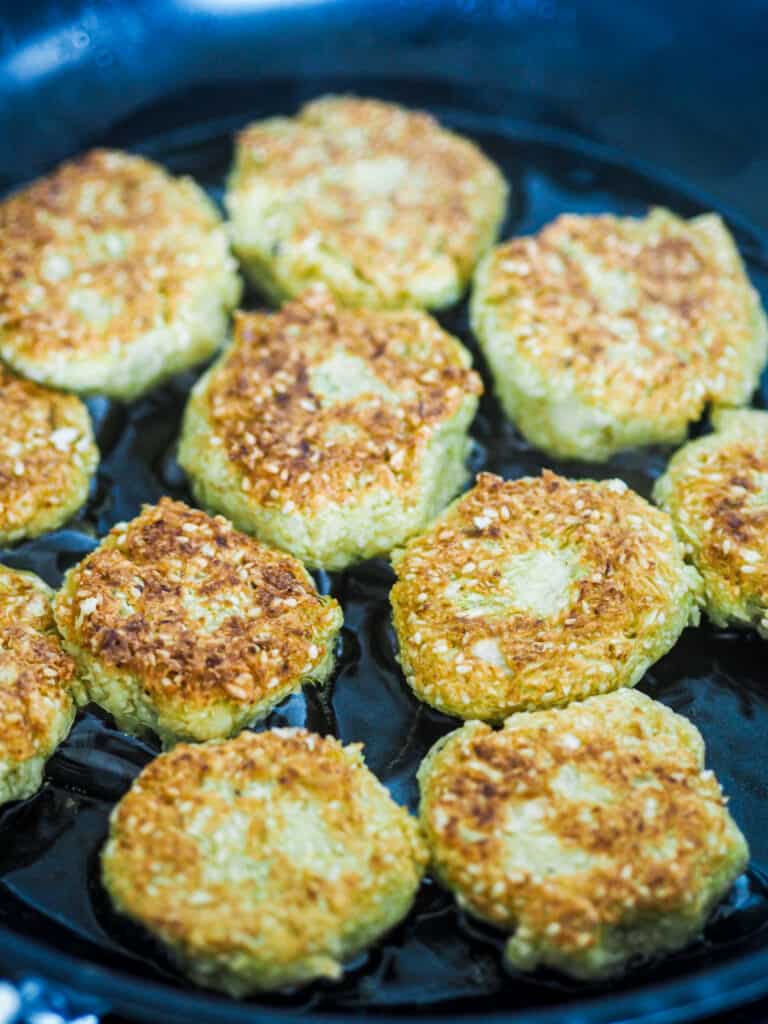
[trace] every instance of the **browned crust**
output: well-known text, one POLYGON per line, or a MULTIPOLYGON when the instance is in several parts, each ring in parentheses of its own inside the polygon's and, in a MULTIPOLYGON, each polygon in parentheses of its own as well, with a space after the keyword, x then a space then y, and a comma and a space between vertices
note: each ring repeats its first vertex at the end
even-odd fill
POLYGON ((644 653, 653 661, 653 639, 686 602, 693 604, 681 551, 668 518, 618 481, 566 480, 545 469, 540 477, 504 480, 490 473, 480 473, 475 487, 460 499, 427 532, 411 541, 394 561, 398 579, 390 595, 405 675, 420 697, 452 714, 498 720, 511 711, 552 705, 631 683, 634 665, 642 663, 644 653), (544 616, 533 610, 502 605, 497 614, 464 612, 446 588, 463 579, 470 579, 472 591, 492 600, 502 591, 505 559, 548 547, 574 556, 576 573, 569 598, 558 612, 544 616), (507 667, 490 664, 473 653, 475 643, 495 640, 507 667))
POLYGON ((759 600, 764 606, 768 604, 768 506, 758 499, 765 493, 765 482, 768 477, 768 429, 758 449, 754 437, 740 443, 732 442, 717 451, 712 451, 708 460, 706 474, 689 479, 681 496, 683 507, 696 508, 703 524, 711 518, 712 524, 696 558, 700 571, 710 571, 740 590, 759 600), (745 557, 745 552, 756 553, 758 558, 745 557))
POLYGON ((251 706, 294 683, 323 661, 340 613, 334 599, 321 597, 301 564, 292 556, 272 550, 238 532, 227 521, 164 498, 155 506, 147 506, 133 522, 116 526, 97 549, 70 573, 56 601, 56 620, 68 644, 85 650, 105 667, 140 678, 145 694, 159 706, 177 703, 201 708, 224 699, 251 706))
POLYGON ((26 381, 0 366, 0 520, 0 534, 15 539, 24 534, 34 535, 57 526, 68 510, 85 500, 89 479, 96 467, 98 457, 87 410, 78 398, 26 381))
POLYGON ((18 763, 32 757, 49 755, 52 745, 51 732, 57 718, 71 714, 74 704, 73 694, 77 684, 75 662, 63 649, 53 619, 51 608, 51 591, 33 575, 0 567, 0 759, 7 763, 18 763))
POLYGON ((174 319, 199 284, 203 265, 195 266, 196 251, 219 221, 189 181, 172 179, 161 167, 141 157, 97 148, 67 163, 0 203, 0 328, 18 356, 42 361, 55 353, 104 354, 113 339, 122 344, 174 319), (69 308, 68 299, 78 287, 115 301, 107 328, 69 308), (111 234, 130 241, 126 252, 112 253, 104 239, 111 234), (49 271, 51 257, 65 257, 69 271, 59 279, 49 271))
POLYGON ((675 913, 694 920, 744 865, 747 847, 725 809, 726 801, 712 772, 703 770, 704 747, 699 734, 686 720, 636 691, 621 691, 552 711, 513 716, 500 732, 476 722, 453 734, 447 744, 430 758, 422 772, 422 820, 439 874, 478 916, 569 954, 581 955, 601 941, 603 928, 675 913), (536 800, 541 812, 535 825, 558 841, 564 854, 584 853, 584 864, 579 869, 567 864, 549 874, 534 863, 507 868, 517 837, 507 822, 510 810, 536 800), (585 791, 564 792, 559 783, 563 770, 599 787, 600 797, 585 791))
POLYGON ((241 478, 243 489, 254 503, 290 512, 294 507, 311 508, 343 500, 362 486, 383 488, 390 493, 408 493, 418 482, 426 448, 441 428, 459 411, 467 396, 482 393, 480 377, 469 368, 469 357, 458 341, 442 330, 434 319, 421 312, 384 313, 342 310, 325 290, 317 287, 275 314, 238 313, 235 326, 235 343, 213 374, 199 399, 209 424, 241 478), (372 392, 328 404, 312 389, 311 372, 337 351, 359 358, 394 395, 396 400, 372 392))

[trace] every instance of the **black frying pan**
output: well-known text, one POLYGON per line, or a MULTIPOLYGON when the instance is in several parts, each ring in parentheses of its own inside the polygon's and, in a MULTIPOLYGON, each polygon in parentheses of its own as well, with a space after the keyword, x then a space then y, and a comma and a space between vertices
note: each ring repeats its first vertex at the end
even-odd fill
MULTIPOLYGON (((556 0, 336 2, 273 4, 259 0, 191 0, 140 4, 129 0, 12 6, 5 0, 0 52, 0 185, 9 188, 94 142, 136 148, 196 177, 218 197, 231 152, 231 133, 252 117, 291 110, 321 91, 348 89, 430 108, 448 123, 475 138, 503 167, 515 191, 506 233, 531 231, 564 210, 638 213, 659 202, 687 216, 712 207, 724 212, 763 296, 768 294, 768 206, 762 189, 768 163, 766 32, 761 4, 734 3, 724 8, 658 1, 631 8, 609 3, 562 5, 556 0)), ((71 990, 80 1007, 158 1022, 243 1022, 295 1020, 455 1020, 458 1016, 512 1022, 674 1022, 734 1008, 768 993, 768 834, 763 824, 768 781, 768 692, 763 641, 705 627, 688 633, 644 681, 641 688, 689 716, 705 734, 711 762, 751 843, 754 860, 698 943, 681 955, 637 966, 613 985, 578 985, 549 974, 507 976, 500 968, 500 936, 461 917, 448 896, 428 881, 407 921, 370 954, 350 965, 344 981, 239 1004, 190 987, 144 934, 114 915, 99 884, 96 860, 110 809, 155 750, 116 731, 107 717, 86 710, 48 769, 46 786, 35 798, 0 811, 0 975, 48 978, 46 996, 71 990)), ((300 724, 366 743, 368 762, 400 801, 415 805, 414 771, 428 746, 456 723, 418 704, 403 684, 395 661, 386 594, 393 578, 385 562, 372 562, 343 574, 316 577, 343 602, 346 618, 339 669, 326 700, 311 692, 287 700, 266 724, 300 724)), ((66 529, 0 555, 0 561, 37 571, 54 585, 111 525, 163 493, 189 499, 174 457, 174 442, 191 373, 129 407, 96 399, 90 402, 104 461, 84 515, 66 529)), ((511 477, 537 471, 544 463, 570 475, 620 476, 646 496, 667 452, 627 453, 600 467, 555 463, 529 448, 503 420, 492 397, 485 398, 476 423, 473 463, 511 477)), ((462 306, 441 319, 473 348, 462 306)))

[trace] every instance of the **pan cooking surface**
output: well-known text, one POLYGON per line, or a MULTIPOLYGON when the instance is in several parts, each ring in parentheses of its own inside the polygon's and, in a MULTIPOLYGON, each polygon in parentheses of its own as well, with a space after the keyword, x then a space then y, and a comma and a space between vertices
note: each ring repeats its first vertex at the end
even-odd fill
MULTIPOLYGON (((698 942, 689 950, 659 962, 636 965, 623 981, 609 985, 579 985, 542 972, 534 977, 506 974, 501 967, 502 936, 462 917, 447 894, 427 880, 407 921, 368 954, 351 963, 343 981, 260 998, 258 1006, 295 1010, 418 1012, 423 1014, 544 1007, 681 978, 768 943, 768 831, 762 825, 768 785, 768 688, 764 681, 765 644, 754 636, 714 630, 706 625, 686 632, 676 647, 648 673, 640 688, 689 717, 706 737, 709 763, 731 797, 731 811, 749 839, 754 859, 698 942)), ((81 713, 70 736, 47 766, 46 785, 33 799, 0 810, 0 926, 134 978, 159 980, 179 991, 191 989, 143 932, 113 913, 98 878, 98 858, 110 809, 158 749, 118 732, 106 715, 92 708, 81 713)), ((417 702, 403 682, 395 659, 387 596, 394 577, 386 562, 374 561, 340 574, 315 573, 319 586, 339 598, 346 613, 336 674, 324 693, 311 689, 284 702, 263 725, 301 725, 365 744, 367 763, 400 801, 416 808, 415 769, 433 742, 458 724, 417 702)), ((191 500, 173 453, 184 403, 196 374, 187 374, 128 408, 98 398, 89 402, 104 460, 84 515, 66 529, 0 554, 2 563, 35 571, 56 587, 64 571, 95 547, 96 538, 164 493, 191 500)), ((703 208, 689 193, 650 174, 605 158, 596 149, 534 129, 439 109, 442 120, 472 136, 503 167, 514 193, 504 235, 533 231, 563 211, 638 214, 656 202, 689 216, 703 208)), ((529 447, 503 418, 491 394, 484 396, 474 429, 473 469, 486 468, 509 478, 538 472, 543 465, 572 476, 619 477, 647 497, 669 454, 661 449, 625 453, 600 466, 552 462, 529 447)), ((148 139, 137 147, 178 172, 192 172, 218 201, 231 154, 230 132, 245 118, 148 139)), ((768 299, 768 258, 759 236, 742 227, 735 232, 756 285, 768 299)), ((490 381, 467 328, 464 305, 440 319, 470 347, 490 393, 490 381)), ((272 109, 289 111, 296 104, 277 95, 272 109)), ((258 306, 258 298, 248 295, 244 305, 258 306)))

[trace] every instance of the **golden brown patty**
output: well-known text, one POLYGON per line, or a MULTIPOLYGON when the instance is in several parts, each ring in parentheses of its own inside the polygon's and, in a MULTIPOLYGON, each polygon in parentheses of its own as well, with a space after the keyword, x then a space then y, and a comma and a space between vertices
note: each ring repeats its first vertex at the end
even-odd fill
POLYGON ((464 348, 425 313, 349 311, 340 310, 326 290, 316 289, 276 314, 240 313, 236 319, 235 343, 196 387, 186 412, 179 457, 202 503, 229 516, 237 526, 297 555, 309 565, 336 569, 359 559, 384 554, 426 525, 466 480, 467 429, 483 387, 464 348))
POLYGON ((479 474, 476 486, 448 509, 426 533, 410 542, 393 560, 398 581, 390 592, 403 672, 419 698, 448 714, 497 722, 513 711, 547 707, 637 683, 648 667, 671 648, 686 625, 698 618, 701 583, 697 573, 683 562, 683 550, 668 518, 618 481, 566 480, 545 470, 541 477, 507 481, 488 473, 479 474))
POLYGON ((478 270, 472 301, 472 322, 495 378, 497 391, 506 411, 529 440, 542 449, 562 457, 603 460, 616 451, 636 445, 679 442, 708 407, 741 406, 749 401, 765 362, 768 331, 758 295, 750 283, 733 240, 719 217, 709 214, 686 221, 658 208, 642 219, 564 214, 534 236, 514 239, 496 248, 478 270))
POLYGON ((98 451, 95 445, 88 411, 78 398, 45 388, 24 380, 0 366, 0 544, 8 544, 55 529, 68 520, 86 501, 91 477, 98 463, 98 451))
POLYGON ((189 178, 176 179, 147 159, 116 151, 95 150, 69 162, 0 203, 0 355, 10 365, 32 379, 79 392, 101 391, 118 398, 131 399, 163 378, 210 356, 225 338, 228 311, 237 303, 241 288, 219 216, 201 189, 189 178))
POLYGON ((303 566, 293 557, 270 549, 240 533, 221 517, 213 518, 164 497, 157 506, 146 506, 136 520, 116 526, 93 553, 68 573, 55 605, 56 620, 66 645, 80 663, 92 699, 112 713, 122 729, 138 733, 152 728, 168 743, 180 738, 205 739, 229 735, 262 716, 305 681, 324 682, 333 665, 333 641, 343 616, 335 600, 320 596, 303 566))
POLYGON ((745 410, 722 413, 716 420, 716 432, 687 444, 673 456, 664 475, 657 482, 653 496, 669 514, 693 562, 704 579, 707 613, 717 625, 753 625, 768 639, 768 413, 745 410))
POLYGON ((407 914, 423 873, 426 854, 416 821, 395 804, 364 763, 359 743, 345 748, 338 741, 298 729, 278 729, 256 735, 247 732, 234 740, 194 747, 182 745, 156 759, 142 773, 112 814, 109 840, 102 854, 103 880, 118 910, 138 920, 165 943, 184 971, 198 983, 236 996, 342 974, 344 960, 368 946, 407 914))
POLYGON ((251 125, 238 137, 235 165, 226 195, 235 249, 255 284, 277 300, 297 296, 310 284, 324 282, 344 304, 384 308, 441 308, 459 299, 478 259, 495 238, 506 204, 507 187, 498 169, 471 142, 440 127, 432 117, 381 101, 330 95, 304 106, 295 118, 274 118, 251 125))
POLYGON ((728 813, 716 777, 704 768, 704 745, 700 734, 687 720, 639 692, 623 690, 555 710, 511 716, 499 732, 474 721, 438 742, 420 768, 422 823, 431 848, 433 869, 466 910, 512 933, 505 950, 509 965, 526 970, 547 964, 578 978, 595 978, 620 973, 633 955, 672 951, 685 945, 699 932, 708 915, 746 865, 748 852, 745 840, 728 813))
POLYGON ((64 651, 54 623, 51 607, 52 591, 33 573, 15 571, 0 565, 0 804, 32 795, 40 786, 45 762, 68 733, 76 711, 75 695, 80 689, 74 660, 64 651))

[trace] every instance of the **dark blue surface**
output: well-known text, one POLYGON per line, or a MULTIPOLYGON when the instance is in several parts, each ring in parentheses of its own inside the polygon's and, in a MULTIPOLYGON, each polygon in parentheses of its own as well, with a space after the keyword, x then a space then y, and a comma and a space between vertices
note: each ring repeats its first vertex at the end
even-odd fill
POLYGON ((204 105, 203 92, 234 84, 244 97, 260 102, 259 81, 266 77, 315 78, 343 73, 361 77, 409 78, 444 84, 462 95, 461 105, 570 129, 677 172, 768 227, 765 183, 768 178, 768 4, 751 0, 728 3, 703 0, 643 0, 639 2, 548 0, 297 0, 281 3, 258 0, 109 0, 50 2, 2 0, 0 31, 0 183, 18 181, 100 137, 120 121, 177 92, 199 87, 194 106, 204 105))

